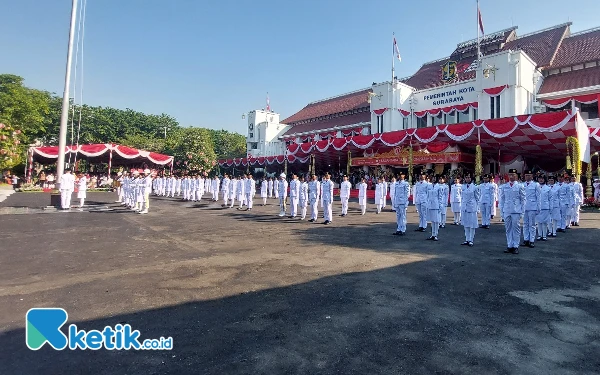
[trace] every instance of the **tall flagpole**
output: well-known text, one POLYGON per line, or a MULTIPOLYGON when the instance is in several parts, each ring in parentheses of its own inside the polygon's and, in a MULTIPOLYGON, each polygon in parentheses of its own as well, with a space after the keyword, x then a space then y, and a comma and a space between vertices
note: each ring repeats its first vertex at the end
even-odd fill
POLYGON ((65 152, 69 110, 69 97, 70 81, 72 61, 73 45, 76 24, 78 0, 72 0, 72 6, 70 26, 68 45, 65 80, 62 105, 59 136, 59 147, 57 165, 56 182, 56 188, 60 188, 60 178, 64 172, 65 162, 65 152))
POLYGON ((479 0, 477 0, 477 12, 476 16, 477 34, 477 57, 478 65, 480 65, 481 58, 480 49, 480 30, 479 17, 480 12, 479 7, 479 0))
POLYGON ((391 79, 392 85, 392 91, 393 89, 393 85, 395 81, 394 76, 395 78, 395 47, 394 43, 395 39, 395 34, 393 31, 393 39, 392 48, 393 52, 392 53, 392 81, 391 79))

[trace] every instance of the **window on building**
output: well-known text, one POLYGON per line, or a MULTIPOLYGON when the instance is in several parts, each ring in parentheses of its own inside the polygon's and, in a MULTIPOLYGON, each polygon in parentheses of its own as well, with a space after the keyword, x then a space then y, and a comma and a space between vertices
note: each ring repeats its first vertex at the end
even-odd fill
POLYGON ((470 109, 463 112, 461 112, 457 111, 457 123, 462 123, 469 122, 471 121, 470 114, 470 109))
POLYGON ((598 103, 585 104, 583 103, 576 102, 576 107, 580 109, 581 115, 584 120, 591 119, 599 118, 598 105, 598 103))
POLYGON ((408 119, 407 117, 403 117, 402 124, 402 129, 408 129, 408 119))
POLYGON ((249 133, 249 137, 252 138, 253 138, 254 134, 253 133, 249 133))
POLYGON ((490 97, 490 117, 491 119, 500 118, 500 101, 501 95, 499 95, 494 97, 490 97))
POLYGON ((416 117, 417 128, 422 128, 427 127, 427 117, 429 116, 424 116, 422 117, 416 117))
POLYGON ((432 126, 435 126, 440 125, 444 123, 444 118, 443 113, 441 110, 440 113, 436 116, 431 115, 432 121, 432 126))
POLYGON ((257 142, 254 142, 250 143, 250 149, 258 149, 258 144, 257 142))
POLYGON ((384 117, 383 119, 383 114, 377 116, 377 133, 383 133, 383 123, 384 117))
POLYGON ((457 122, 457 115, 456 115, 458 111, 455 110, 448 114, 444 114, 444 123, 447 124, 456 124, 457 122))
POLYGON ((474 108, 470 111, 472 111, 472 116, 471 121, 474 121, 479 119, 478 114, 478 109, 476 108, 474 108))

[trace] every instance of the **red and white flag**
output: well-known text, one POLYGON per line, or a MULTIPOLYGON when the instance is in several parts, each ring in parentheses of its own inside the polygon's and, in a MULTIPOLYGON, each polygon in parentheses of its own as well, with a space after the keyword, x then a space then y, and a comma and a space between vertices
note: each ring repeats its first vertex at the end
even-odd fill
POLYGON ((271 111, 270 106, 270 101, 268 93, 267 92, 266 103, 266 111, 270 112, 271 111))
POLYGON ((478 22, 480 30, 483 36, 485 34, 484 31, 484 26, 483 24, 481 12, 479 6, 479 1, 477 4, 478 18, 478 22))
POLYGON ((399 61, 401 61, 401 58, 398 46, 394 35, 393 41, 394 49, 395 54, 399 61))

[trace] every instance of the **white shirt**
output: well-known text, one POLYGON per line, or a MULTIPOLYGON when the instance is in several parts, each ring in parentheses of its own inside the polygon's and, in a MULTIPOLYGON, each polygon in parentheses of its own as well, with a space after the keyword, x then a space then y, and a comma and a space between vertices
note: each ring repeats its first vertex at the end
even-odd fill
POLYGON ((70 173, 65 173, 61 176, 60 181, 60 190, 74 190, 74 176, 70 173))

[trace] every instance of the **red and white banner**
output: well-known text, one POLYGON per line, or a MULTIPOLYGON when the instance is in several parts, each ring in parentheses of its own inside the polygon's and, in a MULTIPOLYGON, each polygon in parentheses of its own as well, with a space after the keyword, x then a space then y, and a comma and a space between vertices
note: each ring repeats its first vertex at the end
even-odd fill
POLYGON ((478 102, 472 102, 470 103, 462 104, 451 106, 440 108, 432 109, 421 111, 414 112, 416 117, 421 118, 429 114, 433 116, 438 116, 440 112, 447 114, 449 114, 455 111, 464 112, 468 111, 471 108, 478 108, 478 102))
MULTIPOLYGON (((107 160, 111 158, 111 151, 117 154, 122 158, 127 159, 134 159, 139 158, 146 159, 155 164, 161 165, 165 165, 172 162, 174 158, 171 156, 136 149, 121 145, 107 144, 89 144, 91 145, 68 146, 65 149, 65 153, 80 154, 89 158, 94 158, 106 156, 107 160)), ((58 146, 43 146, 41 147, 31 147, 32 153, 46 159, 57 159, 59 153, 58 146)))
POLYGON ((492 97, 495 97, 501 95, 505 90, 509 88, 509 85, 504 85, 502 86, 501 86, 490 88, 483 89, 483 92, 492 97))
POLYGON ((550 108, 556 109, 561 108, 568 104, 573 100, 583 104, 587 104, 600 103, 600 94, 592 94, 588 95, 573 96, 559 99, 551 99, 543 100, 544 105, 550 108))

